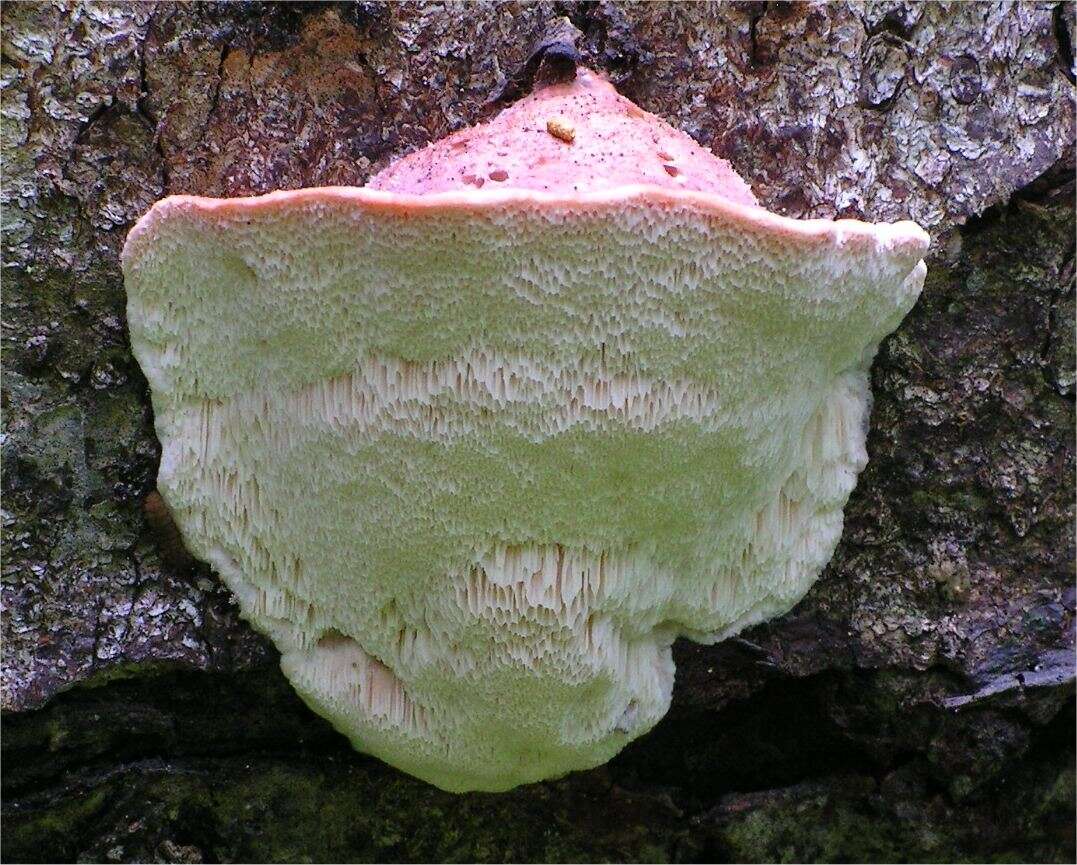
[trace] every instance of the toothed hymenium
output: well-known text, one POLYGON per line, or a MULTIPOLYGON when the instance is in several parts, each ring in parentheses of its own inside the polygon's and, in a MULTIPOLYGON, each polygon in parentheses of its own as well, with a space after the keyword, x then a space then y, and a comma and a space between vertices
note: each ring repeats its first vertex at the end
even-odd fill
POLYGON ((150 383, 162 451, 158 484, 192 553, 211 563, 237 597, 244 616, 279 647, 284 672, 310 706, 367 752, 448 790, 499 790, 603 763, 661 719, 669 704, 674 675, 670 646, 678 636, 712 642, 791 609, 818 576, 839 541, 844 505, 866 460, 867 370, 879 342, 908 312, 922 287, 927 236, 917 225, 791 220, 764 211, 729 165, 583 70, 574 82, 541 89, 482 126, 460 132, 391 165, 364 188, 320 188, 226 201, 176 195, 157 203, 130 233, 123 257, 132 345, 150 383))

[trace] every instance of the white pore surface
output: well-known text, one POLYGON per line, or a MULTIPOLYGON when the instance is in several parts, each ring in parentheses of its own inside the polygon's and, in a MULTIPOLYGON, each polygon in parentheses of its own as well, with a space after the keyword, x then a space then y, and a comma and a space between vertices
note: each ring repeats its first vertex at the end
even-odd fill
POLYGON ((132 344, 151 385, 162 454, 159 483, 192 553, 212 563, 238 597, 244 615, 280 647, 284 671, 307 702, 365 751, 448 790, 498 790, 602 763, 661 719, 669 704, 674 675, 670 645, 679 636, 714 641, 790 609, 819 575, 839 539, 844 505, 866 460, 864 445, 869 399, 866 371, 880 339, 899 323, 921 290, 926 235, 912 224, 796 223, 706 196, 635 189, 565 199, 527 191, 414 196, 353 189, 324 189, 221 202, 181 197, 160 202, 132 233, 124 256, 132 344))

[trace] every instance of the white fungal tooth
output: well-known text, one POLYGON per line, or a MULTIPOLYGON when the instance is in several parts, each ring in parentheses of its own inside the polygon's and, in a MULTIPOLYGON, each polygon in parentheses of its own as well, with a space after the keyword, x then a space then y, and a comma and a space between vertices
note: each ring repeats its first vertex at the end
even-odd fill
POLYGON ((868 366, 878 344, 912 306, 923 284, 926 235, 913 224, 798 222, 765 212, 729 166, 582 69, 575 83, 538 91, 493 119, 392 164, 365 189, 316 189, 224 201, 178 196, 157 203, 128 236, 124 264, 132 345, 150 383, 163 452, 158 483, 192 553, 213 564, 251 622, 279 646, 283 669, 304 699, 362 749, 448 790, 498 790, 600 764, 659 721, 669 705, 674 674, 670 643, 678 635, 717 640, 791 609, 817 578, 840 538, 843 507, 867 458, 868 366), (544 132, 548 117, 562 118, 575 132, 571 144, 544 132))

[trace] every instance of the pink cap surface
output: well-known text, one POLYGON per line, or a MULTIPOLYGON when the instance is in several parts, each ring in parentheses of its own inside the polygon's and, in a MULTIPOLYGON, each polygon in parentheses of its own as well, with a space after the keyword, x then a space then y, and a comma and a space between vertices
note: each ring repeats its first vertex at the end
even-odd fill
POLYGON ((524 98, 488 122, 458 132, 394 162, 370 180, 366 188, 400 193, 425 194, 472 189, 524 189, 557 193, 592 192, 633 185, 709 192, 741 204, 756 205, 756 199, 749 187, 727 163, 696 143, 692 138, 618 94, 611 84, 589 70, 581 69, 573 82, 545 87, 524 98))

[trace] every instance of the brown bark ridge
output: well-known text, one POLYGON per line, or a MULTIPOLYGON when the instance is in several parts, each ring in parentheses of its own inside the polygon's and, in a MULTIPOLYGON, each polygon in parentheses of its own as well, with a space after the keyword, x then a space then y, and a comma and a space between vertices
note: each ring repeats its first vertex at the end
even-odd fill
POLYGON ((3 855, 8 861, 811 860, 1074 859, 1074 6, 1069 3, 491 3, 480 5, 22 2, 3 5, 1 139, 3 162, 3 855), (789 215, 919 220, 935 237, 922 300, 876 358, 869 465, 847 510, 844 539, 825 575, 792 614, 715 647, 678 644, 675 702, 666 721, 604 768, 496 796, 448 796, 357 754, 298 702, 276 669, 273 649, 244 625, 210 570, 186 559, 152 497, 158 452, 146 386, 128 348, 118 254, 128 227, 163 194, 240 195, 315 185, 360 184, 392 158, 490 115, 554 22, 565 16, 578 32, 581 61, 608 74, 625 94, 729 159, 767 207, 789 215))

